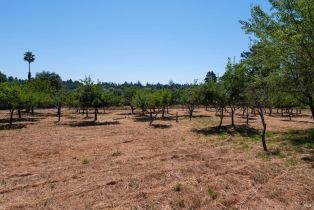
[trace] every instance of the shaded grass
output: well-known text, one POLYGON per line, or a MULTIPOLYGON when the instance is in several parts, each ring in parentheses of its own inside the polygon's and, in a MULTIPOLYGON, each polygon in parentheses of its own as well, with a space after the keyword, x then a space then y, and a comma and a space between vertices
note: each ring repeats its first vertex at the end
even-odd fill
POLYGON ((259 133, 258 129, 253 128, 246 125, 238 125, 234 126, 228 125, 227 126, 223 126, 219 127, 215 126, 216 127, 211 127, 199 129, 192 129, 192 133, 193 132, 200 134, 207 135, 205 136, 212 135, 224 135, 228 134, 232 136, 241 135, 239 136, 246 137, 254 137, 259 134, 259 133))
POLYGON ((0 130, 13 130, 25 128, 27 125, 25 124, 15 124, 11 125, 7 124, 5 125, 0 125, 0 130))
POLYGON ((166 129, 171 127, 171 125, 159 124, 152 124, 151 127, 157 129, 166 129))
POLYGON ((120 123, 119 121, 113 121, 99 122, 95 121, 97 122, 93 121, 84 121, 82 122, 77 122, 69 124, 72 127, 79 127, 94 126, 112 125, 116 125, 120 123))

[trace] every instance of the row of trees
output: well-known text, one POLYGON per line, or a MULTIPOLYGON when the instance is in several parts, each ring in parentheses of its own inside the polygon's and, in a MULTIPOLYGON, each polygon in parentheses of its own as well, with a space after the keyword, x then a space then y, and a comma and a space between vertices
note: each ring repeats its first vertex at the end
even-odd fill
POLYGON ((137 108, 142 115, 147 114, 153 119, 160 113, 164 115, 170 105, 185 105, 191 120, 195 108, 200 105, 207 107, 214 107, 220 118, 219 126, 222 125, 224 114, 227 110, 231 117, 231 126, 235 124, 234 117, 236 110, 240 109, 247 119, 248 124, 250 112, 259 115, 263 126, 262 135, 263 150, 268 151, 265 138, 266 126, 265 113, 272 115, 274 109, 281 109, 281 113, 286 112, 291 119, 292 113, 305 107, 309 106, 314 119, 314 25, 313 21, 314 13, 314 2, 306 0, 270 0, 272 7, 271 13, 267 14, 258 6, 252 7, 252 17, 247 21, 240 21, 245 31, 250 34, 254 35, 255 39, 252 43, 250 50, 241 54, 241 60, 236 63, 229 59, 226 66, 226 70, 223 76, 219 78, 211 70, 206 76, 204 83, 189 85, 177 85, 173 83, 165 86, 161 85, 151 85, 143 86, 139 83, 118 85, 111 83, 94 84, 89 77, 80 82, 71 82, 71 88, 65 88, 64 84, 57 74, 45 72, 36 75, 34 79, 27 82, 7 82, 5 75, 0 74, 0 107, 10 110, 10 123, 12 123, 13 111, 17 110, 20 116, 21 108, 33 112, 33 107, 56 107, 59 120, 61 116, 61 110, 63 106, 75 107, 84 111, 88 114, 88 109, 93 107, 96 121, 98 109, 113 106, 130 106, 132 115, 137 108))

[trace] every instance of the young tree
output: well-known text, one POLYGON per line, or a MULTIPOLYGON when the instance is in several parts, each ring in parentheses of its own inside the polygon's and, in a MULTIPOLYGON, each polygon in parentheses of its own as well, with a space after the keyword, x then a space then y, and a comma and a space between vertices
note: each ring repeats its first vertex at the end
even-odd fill
POLYGON ((195 106, 201 104, 201 91, 200 86, 196 85, 194 85, 188 89, 184 91, 183 91, 182 95, 181 102, 187 106, 190 120, 192 119, 194 110, 195 110, 195 106))
POLYGON ((158 91, 157 95, 159 95, 159 103, 161 107, 162 111, 162 118, 164 118, 165 113, 165 109, 169 107, 171 103, 172 96, 170 91, 167 89, 163 89, 159 91, 158 91))
POLYGON ((13 114, 15 109, 21 105, 21 100, 20 95, 21 89, 20 84, 16 83, 0 83, 0 104, 2 104, 2 106, 10 111, 9 124, 12 125, 13 123, 13 114))
POLYGON ((134 109, 135 107, 133 105, 132 100, 137 91, 137 89, 133 87, 126 87, 128 88, 124 88, 122 94, 123 95, 122 100, 123 105, 128 106, 130 106, 131 110, 131 114, 134 114, 134 109))
POLYGON ((200 85, 201 97, 201 102, 205 107, 206 111, 208 110, 208 106, 213 105, 214 105, 214 96, 215 92, 216 82, 212 81, 211 82, 207 82, 203 84, 200 85))
POLYGON ((231 61, 229 57, 228 62, 226 67, 226 71, 225 73, 221 79, 227 95, 227 102, 230 107, 231 111, 231 118, 232 120, 231 125, 234 126, 234 115, 237 108, 241 106, 244 102, 244 97, 242 93, 244 92, 245 88, 246 70, 243 65, 244 64, 237 64, 231 63, 231 61))
POLYGON ((148 108, 149 104, 149 96, 147 92, 148 91, 146 91, 142 89, 140 91, 139 89, 133 97, 132 100, 132 102, 131 102, 133 106, 141 109, 142 116, 143 115, 144 115, 147 108, 148 108))
POLYGON ((228 101, 227 100, 227 92, 225 86, 224 88, 224 83, 220 82, 218 83, 216 83, 214 89, 214 103, 217 108, 217 109, 220 113, 220 120, 219 127, 223 126, 222 125, 224 115, 224 111, 226 107, 228 101))
MULTIPOLYGON (((103 105, 102 96, 103 89, 101 85, 99 84, 94 84, 90 77, 86 77, 83 81, 82 79, 82 85, 79 89, 78 92, 79 101, 82 107, 86 109, 90 108, 90 107, 94 108, 94 121, 97 121, 98 108, 102 106, 103 105)), ((88 118, 88 111, 86 111, 87 115, 88 118)))

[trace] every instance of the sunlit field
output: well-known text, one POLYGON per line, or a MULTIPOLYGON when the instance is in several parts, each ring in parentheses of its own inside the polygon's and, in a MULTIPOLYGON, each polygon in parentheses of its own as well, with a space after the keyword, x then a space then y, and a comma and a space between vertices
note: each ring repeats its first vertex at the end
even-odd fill
POLYGON ((221 128, 217 127, 220 120, 214 109, 197 108, 193 118, 189 120, 186 109, 171 109, 163 118, 159 117, 150 124, 149 115, 141 116, 137 109, 133 116, 129 110, 106 110, 105 114, 99 109, 98 121, 94 123, 92 109, 89 118, 73 109, 66 109, 58 123, 55 109, 45 109, 35 110, 33 115, 22 112, 22 118, 14 120, 13 126, 7 127, 8 112, 1 112, 0 135, 0 209, 178 209, 182 208, 193 209, 311 209, 314 201, 314 164, 313 124, 308 111, 304 111, 290 121, 288 116, 274 113, 272 117, 265 116, 268 123, 266 138, 269 149, 268 153, 263 152, 260 135, 261 127, 258 116, 250 113, 250 123, 246 126, 246 119, 240 110, 235 113, 235 127, 230 126, 230 113, 226 113, 221 128), (178 122, 176 122, 176 113, 178 113, 178 122))

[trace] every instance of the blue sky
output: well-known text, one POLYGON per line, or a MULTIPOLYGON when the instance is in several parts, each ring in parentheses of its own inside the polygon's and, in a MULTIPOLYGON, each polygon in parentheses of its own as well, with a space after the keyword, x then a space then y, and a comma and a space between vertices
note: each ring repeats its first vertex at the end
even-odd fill
POLYGON ((83 79, 85 75, 90 75, 93 80, 108 81, 121 83, 125 81, 157 83, 157 82, 166 83, 170 80, 180 83, 191 83, 195 79, 202 80, 209 69, 222 76, 228 56, 239 58, 240 53, 248 49, 249 43, 248 36, 241 30, 241 26, 238 21, 250 18, 250 5, 261 5, 264 9, 269 7, 267 0, 122 0, 29 0, 25 1, 15 0, 0 0, 0 71, 8 75, 21 78, 27 78, 28 65, 23 59, 24 52, 30 49, 36 56, 36 60, 31 66, 32 74, 45 70, 56 72, 65 80, 71 78, 75 80, 83 79))

